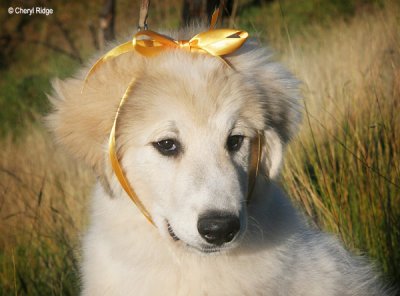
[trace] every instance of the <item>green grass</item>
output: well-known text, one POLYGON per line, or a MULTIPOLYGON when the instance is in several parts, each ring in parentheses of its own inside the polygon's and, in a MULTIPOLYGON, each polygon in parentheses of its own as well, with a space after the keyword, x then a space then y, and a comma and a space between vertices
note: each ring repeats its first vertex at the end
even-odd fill
MULTIPOLYGON (((0 84, 0 136, 4 137, 8 133, 18 134, 26 128, 26 124, 31 124, 39 120, 40 115, 44 114, 49 111, 49 103, 46 95, 51 92, 51 81, 52 77, 66 77, 72 74, 79 64, 67 57, 62 56, 49 52, 43 65, 43 60, 33 60, 28 69, 19 67, 9 69, 0 72, 1 77, 0 84)), ((28 60, 28 56, 23 59, 28 60)), ((34 50, 36 48, 29 48, 30 49, 34 50)))
POLYGON ((53 237, 49 243, 42 234, 22 241, 12 249, 7 251, 0 256, 0 261, 2 265, 0 268, 0 273, 7 277, 13 276, 10 280, 6 282, 2 288, 4 295, 11 295, 11 291, 18 295, 79 295, 79 278, 77 260, 74 254, 75 250, 74 246, 68 246, 69 242, 62 240, 57 242, 53 237), (34 239, 35 245, 28 243, 34 239))

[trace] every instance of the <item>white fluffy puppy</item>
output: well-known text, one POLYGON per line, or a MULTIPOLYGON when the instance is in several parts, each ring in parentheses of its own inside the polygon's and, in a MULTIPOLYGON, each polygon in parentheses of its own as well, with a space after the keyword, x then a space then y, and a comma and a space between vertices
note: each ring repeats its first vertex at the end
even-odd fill
POLYGON ((172 49, 150 58, 131 51, 101 65, 91 76, 82 94, 83 76, 55 82, 52 100, 54 111, 47 119, 58 141, 75 156, 93 168, 98 177, 93 196, 90 225, 84 238, 82 267, 83 295, 295 295, 300 296, 387 295, 376 276, 362 259, 349 255, 335 238, 311 228, 297 212, 273 180, 278 175, 284 148, 296 129, 299 121, 298 84, 291 74, 279 64, 271 61, 269 52, 249 42, 225 58, 231 66, 210 55, 172 49), (108 154, 108 139, 121 98, 133 78, 135 81, 119 114, 116 136, 117 152, 126 177, 155 224, 149 223, 123 190, 110 165, 108 154), (260 170, 253 191, 249 181, 253 142, 259 133, 262 139, 260 170))

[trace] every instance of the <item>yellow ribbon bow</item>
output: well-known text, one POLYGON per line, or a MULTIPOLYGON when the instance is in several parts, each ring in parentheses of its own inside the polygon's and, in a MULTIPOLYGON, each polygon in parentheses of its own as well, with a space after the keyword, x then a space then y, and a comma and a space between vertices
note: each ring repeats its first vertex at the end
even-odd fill
MULTIPOLYGON (((130 52, 137 52, 147 57, 150 57, 159 54, 164 51, 174 49, 183 49, 192 52, 206 53, 219 58, 229 65, 223 58, 223 56, 234 52, 241 47, 248 37, 248 33, 242 30, 226 29, 214 29, 218 16, 218 8, 213 14, 209 30, 198 34, 189 40, 182 40, 178 41, 164 35, 148 30, 140 31, 134 35, 133 40, 122 44, 109 51, 92 66, 84 80, 84 87, 88 79, 96 70, 102 64, 108 60, 117 57, 122 54, 130 52)), ((150 223, 154 225, 151 215, 136 194, 125 175, 118 158, 116 150, 116 139, 115 135, 116 131, 117 121, 121 108, 125 102, 135 82, 134 78, 128 86, 120 102, 113 124, 109 139, 109 156, 113 170, 120 183, 123 188, 150 223)), ((250 162, 248 201, 254 188, 255 179, 258 173, 258 168, 261 155, 261 144, 260 133, 256 138, 252 140, 252 153, 250 162)))
POLYGON ((178 41, 164 35, 149 30, 137 32, 133 39, 133 40, 122 44, 109 51, 92 66, 85 79, 85 84, 90 76, 94 73, 99 66, 108 60, 116 57, 122 54, 135 51, 147 57, 155 56, 169 49, 184 49, 193 52, 197 52, 206 53, 224 60, 223 56, 234 52, 241 47, 248 37, 248 33, 244 31, 228 29, 218 29, 214 30, 209 30, 198 34, 189 40, 182 40, 178 41))

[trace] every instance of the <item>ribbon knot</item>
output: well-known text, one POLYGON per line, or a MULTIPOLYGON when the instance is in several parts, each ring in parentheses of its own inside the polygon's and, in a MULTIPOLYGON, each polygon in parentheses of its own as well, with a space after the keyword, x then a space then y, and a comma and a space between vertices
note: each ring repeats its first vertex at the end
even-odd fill
POLYGON ((213 56, 221 57, 235 51, 242 46, 248 37, 248 33, 244 31, 229 29, 219 29, 215 30, 209 30, 198 34, 189 40, 176 40, 150 30, 138 32, 132 41, 133 49, 145 56, 154 56, 166 50, 179 48, 196 52, 200 52, 207 53, 213 56))
POLYGON ((189 50, 190 52, 191 50, 191 46, 188 40, 180 40, 179 42, 178 40, 178 44, 180 48, 189 50))

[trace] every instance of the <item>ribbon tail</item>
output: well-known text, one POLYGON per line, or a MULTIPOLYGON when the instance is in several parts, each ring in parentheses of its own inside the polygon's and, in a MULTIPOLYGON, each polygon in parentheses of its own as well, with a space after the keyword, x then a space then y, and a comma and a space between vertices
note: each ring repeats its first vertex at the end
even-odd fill
POLYGON ((211 30, 215 29, 219 16, 219 8, 216 8, 212 15, 211 19, 210 26, 209 30, 211 30))
POLYGON ((109 155, 112 167, 115 174, 121 185, 125 191, 129 196, 134 203, 146 218, 151 224, 155 225, 152 219, 150 214, 145 207, 134 191, 134 190, 127 179, 119 161, 116 148, 116 128, 120 110, 125 102, 135 82, 135 79, 133 79, 128 86, 120 102, 113 124, 111 132, 109 138, 109 155))
POLYGON ((263 136, 262 135, 260 131, 257 131, 257 136, 251 140, 251 149, 250 164, 248 182, 248 186, 247 203, 249 203, 253 194, 256 182, 257 177, 259 173, 259 168, 262 155, 263 136))
POLYGON ((84 81, 81 92, 82 93, 86 85, 89 78, 98 68, 99 67, 108 60, 116 57, 122 54, 129 52, 134 51, 134 45, 132 41, 128 41, 128 42, 122 44, 114 48, 108 52, 104 55, 98 60, 95 63, 88 72, 84 80, 84 81))
POLYGON ((217 58, 227 66, 232 69, 235 70, 234 64, 233 66, 228 60, 227 60, 222 56, 213 54, 213 53, 208 51, 206 48, 202 48, 201 50, 208 54, 213 56, 217 58))

